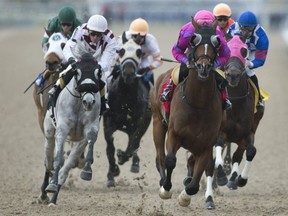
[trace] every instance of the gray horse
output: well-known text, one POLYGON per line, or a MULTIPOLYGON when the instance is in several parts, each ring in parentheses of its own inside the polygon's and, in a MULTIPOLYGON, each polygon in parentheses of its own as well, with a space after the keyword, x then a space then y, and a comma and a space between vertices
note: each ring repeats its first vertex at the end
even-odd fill
POLYGON ((77 70, 73 71, 75 75, 68 84, 61 92, 58 97, 54 111, 56 122, 56 128, 55 123, 50 116, 51 112, 47 112, 44 121, 45 145, 45 152, 46 156, 45 161, 45 165, 46 169, 44 181, 41 188, 42 192, 40 199, 47 202, 48 199, 47 192, 55 193, 49 203, 56 205, 57 197, 61 187, 65 182, 70 169, 76 166, 88 143, 88 151, 86 157, 85 165, 80 175, 81 178, 85 180, 92 180, 92 172, 91 165, 93 162, 93 148, 97 138, 99 129, 99 121, 101 103, 100 99, 99 84, 99 67, 97 61, 94 60, 91 54, 84 54, 76 64, 77 70), (64 144, 67 138, 74 143, 67 160, 64 163, 64 144), (50 176, 54 168, 54 173, 49 184, 49 174, 50 176), (56 147, 56 155, 54 159, 54 149, 56 147))

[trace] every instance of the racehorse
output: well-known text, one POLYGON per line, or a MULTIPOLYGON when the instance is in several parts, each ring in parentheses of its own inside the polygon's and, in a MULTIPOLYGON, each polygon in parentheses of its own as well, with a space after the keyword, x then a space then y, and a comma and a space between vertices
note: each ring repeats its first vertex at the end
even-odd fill
POLYGON ((45 164, 46 169, 44 181, 41 188, 42 193, 40 198, 43 202, 48 200, 47 192, 51 192, 54 193, 50 204, 56 204, 58 194, 68 175, 70 169, 76 166, 87 145, 88 145, 88 151, 86 157, 85 165, 80 175, 81 178, 85 180, 91 180, 92 174, 91 164, 93 163, 93 150, 98 134, 100 117, 100 109, 101 105, 99 87, 100 80, 98 72, 99 72, 99 67, 98 62, 94 59, 92 55, 88 53, 89 54, 83 54, 80 59, 76 64, 77 70, 73 71, 75 75, 66 87, 61 91, 57 100, 54 112, 56 120, 56 127, 54 126, 54 122, 50 116, 50 111, 48 110, 45 116, 44 122, 45 144, 45 155, 46 153, 45 164), (70 139, 74 144, 68 157, 64 164, 64 144, 66 139, 70 139), (48 184, 50 172, 54 169, 54 173, 49 184, 48 184), (56 145, 56 154, 54 159, 54 149, 56 145), (53 159, 54 160, 54 168, 53 166, 53 159))
POLYGON ((35 84, 34 85, 33 97, 38 113, 38 122, 41 130, 44 135, 44 129, 43 124, 45 115, 47 110, 48 98, 48 92, 59 77, 59 73, 63 70, 61 63, 64 57, 62 51, 67 41, 67 39, 63 34, 59 33, 53 33, 49 38, 48 42, 44 47, 46 52, 44 56, 45 63, 46 67, 43 74, 46 80, 43 86, 40 87, 35 84), (39 94, 40 91, 43 94, 39 94))
POLYGON ((212 189, 212 180, 214 164, 212 155, 213 153, 213 147, 216 142, 221 125, 223 113, 220 93, 217 89, 213 67, 214 61, 217 55, 220 44, 220 40, 216 34, 216 21, 211 25, 199 26, 192 17, 192 23, 196 31, 190 40, 192 51, 188 57, 190 66, 188 76, 185 80, 177 85, 171 103, 171 109, 168 126, 163 123, 164 116, 162 107, 159 98, 162 92, 162 86, 166 83, 169 78, 173 68, 158 77, 155 87, 151 96, 151 107, 153 119, 153 137, 156 150, 156 166, 161 178, 160 181, 160 190, 159 194, 162 199, 166 199, 171 198, 172 194, 171 190, 172 186, 171 177, 177 161, 176 154, 180 147, 188 150, 191 154, 187 162, 188 174, 189 178, 185 180, 185 188, 178 197, 179 204, 182 206, 189 206, 192 196, 198 192, 200 179, 205 169, 207 178, 206 204, 206 208, 210 209, 214 208, 212 189), (165 144, 166 132, 167 134, 166 145, 165 144), (164 148, 166 146, 166 156, 164 148))
POLYGON ((117 150, 118 162, 121 166, 132 157, 131 172, 138 173, 139 171, 139 162, 140 160, 137 154, 137 151, 139 147, 141 138, 145 133, 150 123, 152 117, 149 107, 149 92, 140 77, 137 76, 138 66, 142 56, 141 46, 137 44, 131 39, 124 43, 119 51, 120 63, 120 70, 113 70, 112 74, 114 78, 112 80, 111 85, 109 88, 108 102, 110 109, 103 114, 104 122, 104 131, 105 139, 107 143, 107 147, 106 151, 109 163, 109 168, 107 176, 108 180, 106 185, 109 187, 115 186, 114 178, 120 174, 119 166, 115 162, 115 151, 113 133, 118 130, 122 131, 128 135, 128 145, 125 151, 119 149, 117 150))
POLYGON ((239 36, 235 36, 227 43, 231 51, 231 56, 224 68, 225 75, 228 82, 228 87, 227 87, 229 98, 232 103, 232 110, 227 111, 227 119, 224 123, 216 145, 216 155, 215 166, 218 172, 217 177, 217 181, 218 185, 225 185, 227 182, 227 178, 224 172, 222 171, 223 161, 221 154, 222 148, 224 143, 236 143, 238 146, 232 157, 232 173, 227 185, 231 189, 237 189, 238 186, 242 187, 246 185, 252 161, 256 154, 256 149, 254 145, 255 134, 260 121, 264 114, 264 109, 256 109, 256 105, 258 100, 258 94, 257 89, 253 87, 254 85, 246 74, 245 67, 245 63, 248 52, 247 46, 241 39, 239 36), (246 150, 246 162, 241 174, 239 171, 239 165, 246 150))

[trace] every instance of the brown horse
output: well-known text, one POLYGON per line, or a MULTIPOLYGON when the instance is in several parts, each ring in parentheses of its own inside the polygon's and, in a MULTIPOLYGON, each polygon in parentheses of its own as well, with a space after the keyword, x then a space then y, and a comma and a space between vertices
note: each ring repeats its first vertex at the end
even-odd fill
POLYGON ((213 69, 213 64, 217 54, 220 42, 216 34, 216 21, 210 26, 199 26, 192 17, 192 23, 195 29, 195 34, 191 37, 190 42, 193 50, 189 56, 189 64, 193 66, 189 68, 188 77, 176 87, 171 103, 171 111, 168 126, 163 123, 163 108, 159 98, 163 84, 169 79, 172 69, 159 76, 151 97, 151 106, 153 117, 153 135, 156 151, 156 166, 161 178, 160 183, 160 191, 159 195, 163 199, 171 198, 172 194, 171 190, 172 186, 171 180, 172 172, 176 165, 176 152, 182 147, 190 152, 191 155, 187 162, 188 176, 193 176, 189 181, 185 181, 185 190, 182 191, 178 198, 180 206, 188 206, 191 200, 191 196, 195 194, 199 191, 199 181, 206 167, 206 175, 208 180, 206 196, 206 208, 210 209, 214 207, 212 191, 212 180, 214 165, 212 156, 213 154, 213 147, 217 140, 223 116, 221 97, 220 93, 217 89, 215 78, 215 72, 213 69), (165 155, 165 142, 166 132, 167 136, 166 145, 167 155, 165 155))
POLYGON ((44 133, 43 123, 45 115, 47 110, 48 98, 48 92, 59 77, 59 73, 62 71, 62 67, 61 62, 63 58, 63 54, 62 51, 67 41, 67 39, 60 33, 53 33, 50 37, 48 42, 43 49, 46 49, 46 53, 44 57, 46 68, 43 75, 46 80, 43 86, 40 87, 35 84, 34 85, 33 97, 38 113, 38 122, 42 132, 44 133), (41 92, 43 94, 38 94, 41 92))
POLYGON ((251 163, 256 154, 256 149, 254 145, 254 140, 257 127, 264 114, 264 108, 256 109, 255 104, 257 104, 258 94, 253 86, 254 84, 250 82, 245 70, 245 59, 248 52, 246 44, 237 36, 235 36, 227 43, 231 51, 231 56, 225 67, 225 75, 228 82, 228 87, 227 87, 229 98, 232 103, 232 110, 227 111, 227 120, 225 121, 216 145, 216 155, 215 166, 218 172, 217 177, 217 181, 218 185, 225 185, 227 182, 227 178, 222 169, 223 161, 221 154, 222 148, 225 142, 228 143, 236 143, 238 146, 232 158, 232 162, 233 166, 232 170, 232 174, 227 185, 231 189, 237 189, 237 186, 242 187, 246 185, 248 179, 248 175, 251 167, 251 163), (242 173, 239 172, 239 165, 246 150, 246 161, 242 173))

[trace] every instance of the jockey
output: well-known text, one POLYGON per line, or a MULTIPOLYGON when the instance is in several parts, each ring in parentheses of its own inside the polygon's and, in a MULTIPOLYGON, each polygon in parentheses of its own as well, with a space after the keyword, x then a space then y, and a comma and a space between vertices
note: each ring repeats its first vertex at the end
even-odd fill
MULTIPOLYGON (((63 49, 63 53, 68 65, 71 65, 73 68, 77 60, 77 52, 88 52, 93 53, 93 57, 98 61, 98 63, 101 67, 101 74, 100 74, 103 86, 104 88, 106 80, 110 74, 110 68, 112 63, 115 58, 117 46, 117 42, 112 31, 108 29, 107 20, 101 15, 94 15, 89 18, 88 22, 83 24, 75 29, 72 36, 68 41, 63 49), (105 74, 103 77, 103 73, 105 74)), ((61 89, 65 87, 73 77, 75 68, 66 73, 64 77, 60 78, 64 80, 64 87, 57 84, 49 91, 49 94, 54 96, 56 99, 59 93, 60 93, 61 89)), ((101 99, 102 105, 101 110, 101 114, 105 109, 105 93, 103 92, 101 99)))
POLYGON ((246 73, 254 83, 256 85, 259 95, 259 99, 258 106, 263 107, 264 105, 262 101, 262 96, 261 96, 259 87, 258 80, 255 73, 255 69, 263 66, 266 60, 267 55, 269 46, 269 40, 267 35, 265 31, 262 26, 258 23, 256 16, 252 11, 246 11, 239 15, 238 21, 231 26, 228 32, 229 35, 234 36, 235 34, 242 35, 242 37, 246 39, 246 43, 249 51, 249 55, 246 61, 246 73))
POLYGON ((160 50, 157 40, 149 31, 149 25, 146 20, 141 18, 137 18, 131 22, 130 26, 128 31, 123 32, 121 39, 118 43, 118 46, 121 47, 123 43, 132 38, 135 42, 141 46, 141 49, 144 55, 142 56, 141 61, 139 67, 140 68, 138 72, 139 75, 143 75, 143 79, 145 84, 150 91, 150 85, 154 86, 154 81, 153 70, 161 66, 164 63, 161 61, 160 50))
POLYGON ((231 18, 232 12, 230 6, 224 3, 220 3, 216 5, 213 10, 213 14, 215 17, 218 23, 218 25, 225 35, 226 34, 227 34, 229 28, 234 22, 235 21, 231 18))
MULTIPOLYGON (((47 28, 45 28, 45 32, 42 41, 42 48, 44 53, 48 52, 47 51, 47 47, 46 45, 48 41, 50 36, 54 33, 61 32, 65 37, 69 39, 71 36, 75 28, 82 24, 80 20, 76 18, 76 14, 75 10, 71 7, 70 6, 66 6, 61 8, 58 14, 59 15, 50 19, 47 28)), ((45 80, 45 79, 42 73, 40 73, 35 81, 36 85, 40 86, 44 84, 45 80)))
MULTIPOLYGON (((186 52, 190 52, 189 42, 191 37, 194 33, 195 29, 191 21, 183 26, 180 30, 178 40, 176 44, 172 47, 172 53, 176 60, 181 63, 179 75, 179 83, 187 77, 189 69, 187 68, 188 60, 186 52)), ((218 50, 218 54, 214 63, 214 67, 222 67, 226 63, 230 56, 230 50, 227 45, 224 35, 219 26, 217 26, 217 33, 221 41, 220 46, 218 50)), ((232 105, 228 99, 227 94, 225 87, 227 82, 221 76, 216 73, 216 79, 218 88, 221 92, 223 103, 223 109, 231 109, 232 105)), ((205 10, 199 10, 195 15, 194 20, 200 25, 208 25, 212 23, 215 18, 213 14, 209 11, 205 10)), ((173 93, 172 91, 176 85, 173 81, 171 77, 168 84, 164 89, 162 95, 161 93, 160 100, 163 102, 172 100, 169 96, 171 91, 171 96, 173 93)))

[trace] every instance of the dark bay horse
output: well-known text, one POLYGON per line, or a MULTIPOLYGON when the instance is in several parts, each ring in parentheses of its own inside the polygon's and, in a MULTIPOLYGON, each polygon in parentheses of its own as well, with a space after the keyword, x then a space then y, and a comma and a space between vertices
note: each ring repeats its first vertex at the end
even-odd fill
POLYGON ((59 73, 63 70, 61 63, 64 57, 62 51, 68 39, 60 33, 53 33, 49 38, 48 42, 45 46, 46 52, 44 57, 45 63, 46 68, 43 74, 46 80, 43 86, 40 87, 35 84, 34 85, 33 97, 35 104, 37 108, 38 116, 38 121, 41 131, 44 133, 43 123, 47 109, 48 99, 48 92, 59 77, 59 73), (38 93, 42 90, 42 94, 38 93))
POLYGON ((106 185, 109 187, 115 186, 114 177, 120 175, 120 170, 115 161, 115 151, 113 133, 118 130, 122 131, 128 135, 128 145, 125 151, 118 149, 117 153, 118 159, 118 164, 122 165, 132 157, 132 161, 131 172, 139 173, 139 158, 137 154, 137 151, 139 147, 141 138, 145 133, 151 121, 151 112, 149 108, 149 92, 140 77, 137 76, 138 66, 142 56, 141 46, 137 44, 130 38, 122 47, 119 52, 120 62, 120 70, 116 73, 112 72, 114 78, 109 89, 108 102, 110 109, 104 113, 104 131, 105 139, 107 143, 107 147, 106 151, 109 163, 109 168, 107 176, 108 180, 106 185))
POLYGON ((217 183, 220 185, 225 185, 227 178, 222 170, 223 162, 221 154, 222 148, 224 143, 237 143, 237 148, 232 158, 232 163, 233 165, 231 173, 232 173, 227 185, 231 189, 237 189, 237 186, 242 187, 246 185, 252 161, 256 154, 256 149, 254 145, 255 134, 260 121, 264 114, 264 109, 256 109, 255 105, 258 99, 258 94, 253 86, 254 84, 250 82, 245 70, 245 62, 248 51, 246 44, 237 36, 235 36, 227 43, 231 51, 231 56, 224 69, 225 75, 228 82, 228 87, 227 87, 229 98, 232 103, 232 110, 227 111, 227 120, 225 121, 216 145, 216 155, 215 166, 219 172, 217 175, 217 183), (239 165, 246 150, 246 162, 241 174, 239 170, 239 165))
POLYGON ((98 63, 91 54, 87 53, 82 55, 80 59, 76 64, 77 70, 72 72, 76 74, 67 85, 60 93, 55 106, 54 112, 56 120, 56 127, 50 115, 50 109, 46 113, 44 121, 45 145, 45 175, 41 190, 40 200, 45 201, 48 199, 47 192, 53 193, 53 197, 50 201, 51 205, 55 205, 62 185, 64 184, 68 176, 70 169, 75 167, 85 150, 86 146, 88 147, 85 164, 80 176, 84 180, 92 180, 92 171, 91 166, 94 160, 93 153, 93 149, 98 135, 99 127, 101 102, 99 89, 100 87, 99 67, 98 63), (67 138, 73 143, 68 159, 64 161, 64 145, 67 138), (54 173, 49 183, 50 175, 54 170, 54 173))
POLYGON ((214 167, 213 158, 213 147, 217 140, 223 116, 220 93, 217 89, 215 78, 216 73, 213 69, 215 59, 217 55, 220 41, 216 33, 216 29, 217 23, 215 22, 210 26, 199 26, 192 17, 192 23, 195 28, 195 33, 190 40, 192 48, 193 55, 189 55, 189 61, 190 67, 188 77, 181 83, 177 85, 171 103, 171 112, 168 125, 163 124, 163 108, 159 99, 162 92, 161 87, 169 79, 172 69, 161 75, 159 77, 151 97, 151 107, 153 118, 153 135, 156 151, 156 166, 161 178, 160 181, 160 191, 159 195, 163 199, 171 198, 172 194, 171 190, 172 186, 171 177, 177 161, 176 154, 180 147, 189 151, 191 155, 187 162, 188 176, 192 177, 189 181, 185 181, 185 188, 178 197, 179 204, 182 206, 189 206, 192 195, 196 194, 199 190, 199 181, 205 169, 207 178, 206 204, 206 208, 210 209, 214 208, 212 188, 212 179, 214 167), (167 139, 165 145, 166 133, 167 139), (167 153, 165 154, 165 146, 167 153))

